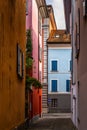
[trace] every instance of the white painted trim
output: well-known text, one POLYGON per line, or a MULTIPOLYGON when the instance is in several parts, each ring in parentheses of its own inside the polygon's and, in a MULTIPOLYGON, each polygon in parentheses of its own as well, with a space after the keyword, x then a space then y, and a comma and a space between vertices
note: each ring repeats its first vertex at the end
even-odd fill
POLYGON ((57 94, 71 94, 71 92, 60 92, 57 94))
POLYGON ((70 77, 67 79, 65 80, 70 80, 71 82, 71 77, 70 77))
POLYGON ((68 59, 68 72, 72 72, 70 70, 70 63, 71 59, 68 59))
POLYGON ((58 73, 59 69, 59 59, 50 59, 50 72, 53 73, 58 73), (52 71, 52 61, 57 61, 57 71, 52 71))
POLYGON ((50 87, 48 93, 50 91, 52 93, 57 93, 59 90, 59 79, 55 78, 51 78, 53 79, 50 79, 50 87), (57 80, 57 92, 52 92, 52 87, 51 89, 52 86, 51 81, 53 80, 57 80))
POLYGON ((55 50, 60 49, 70 49, 71 50, 73 48, 69 47, 48 47, 48 49, 57 49, 55 50))
POLYGON ((62 72, 56 71, 58 72, 48 72, 48 74, 71 74, 70 70, 69 72, 62 72))
POLYGON ((71 92, 48 92, 48 94, 71 94, 71 92))

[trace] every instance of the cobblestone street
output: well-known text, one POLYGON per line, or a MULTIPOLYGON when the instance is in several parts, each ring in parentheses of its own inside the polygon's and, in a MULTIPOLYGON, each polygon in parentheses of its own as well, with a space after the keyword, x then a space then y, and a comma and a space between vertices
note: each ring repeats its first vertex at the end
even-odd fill
POLYGON ((28 130, 76 130, 70 118, 63 118, 59 117, 61 118, 57 117, 54 117, 50 116, 52 117, 47 117, 41 118, 30 126, 28 130))

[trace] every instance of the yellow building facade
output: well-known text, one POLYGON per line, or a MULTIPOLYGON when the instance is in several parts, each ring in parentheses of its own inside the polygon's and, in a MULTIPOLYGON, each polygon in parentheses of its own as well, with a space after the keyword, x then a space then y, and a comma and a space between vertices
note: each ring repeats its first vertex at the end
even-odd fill
POLYGON ((9 130, 13 129, 17 126, 24 122, 25 116, 25 74, 25 51, 25 36, 26 32, 25 27, 25 0, 1 0, 0 3, 0 130, 9 130))

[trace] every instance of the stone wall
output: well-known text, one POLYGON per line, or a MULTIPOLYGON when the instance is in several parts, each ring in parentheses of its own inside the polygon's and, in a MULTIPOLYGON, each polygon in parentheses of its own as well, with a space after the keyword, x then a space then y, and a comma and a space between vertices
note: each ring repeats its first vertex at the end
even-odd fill
POLYGON ((71 110, 71 95, 69 94, 48 94, 48 98, 49 112, 52 113, 58 113, 56 112, 61 113, 63 112, 64 113, 69 113, 71 110), (52 107, 52 99, 57 99, 57 103, 56 107, 52 107))

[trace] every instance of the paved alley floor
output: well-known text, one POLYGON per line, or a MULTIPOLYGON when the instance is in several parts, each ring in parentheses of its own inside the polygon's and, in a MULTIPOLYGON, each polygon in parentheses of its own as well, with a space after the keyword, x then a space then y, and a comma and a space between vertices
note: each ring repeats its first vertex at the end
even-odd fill
POLYGON ((60 118, 56 116, 55 119, 53 115, 53 119, 51 115, 51 117, 45 117, 41 118, 30 126, 28 130, 76 130, 75 127, 74 127, 72 122, 70 118, 66 117, 68 118, 60 118))

